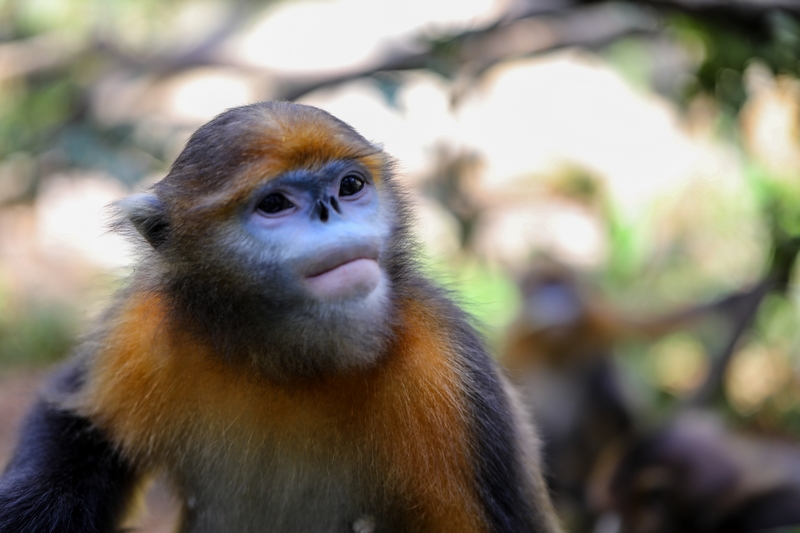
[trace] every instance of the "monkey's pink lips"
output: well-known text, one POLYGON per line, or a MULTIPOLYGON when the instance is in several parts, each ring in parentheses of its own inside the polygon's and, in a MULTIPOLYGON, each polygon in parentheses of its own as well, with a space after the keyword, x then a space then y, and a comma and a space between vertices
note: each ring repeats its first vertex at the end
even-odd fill
POLYGON ((304 278, 305 284, 319 297, 341 297, 369 293, 377 285, 380 275, 380 269, 376 260, 365 258, 359 258, 344 263, 323 272, 304 278))
POLYGON ((381 272, 378 263, 378 248, 370 245, 363 245, 342 249, 332 250, 327 253, 323 253, 319 259, 310 265, 304 278, 304 282, 308 289, 318 297, 325 298, 343 298, 355 296, 363 296, 370 293, 377 285, 380 279, 381 272))

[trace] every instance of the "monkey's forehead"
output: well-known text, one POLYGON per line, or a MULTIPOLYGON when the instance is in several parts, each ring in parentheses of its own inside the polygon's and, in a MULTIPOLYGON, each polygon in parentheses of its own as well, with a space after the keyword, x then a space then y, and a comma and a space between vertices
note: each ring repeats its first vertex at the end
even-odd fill
POLYGON ((348 125, 324 111, 308 106, 284 102, 264 102, 227 111, 197 130, 175 162, 169 175, 156 186, 160 193, 182 203, 189 200, 186 193, 205 204, 203 197, 218 205, 240 202, 265 183, 293 171, 302 170, 315 171, 334 161, 356 161, 370 173, 375 183, 381 183, 391 159, 378 147, 369 142, 348 125))
POLYGON ((328 114, 306 106, 299 106, 300 110, 311 109, 320 113, 311 114, 303 113, 279 115, 272 113, 266 114, 263 119, 252 126, 245 138, 243 158, 262 180, 277 177, 289 171, 300 169, 316 170, 333 161, 342 160, 358 161, 370 171, 376 181, 380 180, 387 158, 381 149, 370 143, 354 130, 342 122, 328 114))
POLYGON ((349 125, 318 108, 286 102, 263 102, 228 110, 197 130, 175 163, 168 179, 201 179, 203 184, 214 185, 213 177, 228 178, 244 167, 258 172, 246 172, 253 179, 261 181, 279 176, 290 170, 320 168, 333 160, 356 160, 366 167, 376 180, 380 179, 388 158, 381 149, 368 141, 349 125))

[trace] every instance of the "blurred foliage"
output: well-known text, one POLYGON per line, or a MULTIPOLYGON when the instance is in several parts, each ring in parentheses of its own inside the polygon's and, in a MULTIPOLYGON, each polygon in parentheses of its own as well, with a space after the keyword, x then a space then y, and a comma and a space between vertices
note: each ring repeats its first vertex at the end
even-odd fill
POLYGON ((733 28, 725 24, 717 24, 684 15, 677 16, 670 22, 679 39, 685 39, 692 43, 702 41, 705 56, 696 74, 696 81, 687 88, 688 95, 704 90, 714 96, 722 109, 733 116, 739 111, 747 98, 744 76, 745 69, 756 59, 768 66, 773 73, 789 74, 796 77, 800 72, 800 24, 796 18, 777 9, 767 15, 765 27, 745 27, 733 28))
POLYGON ((750 186, 759 203, 776 242, 788 240, 800 235, 800 179, 790 173, 788 179, 773 173, 754 163, 749 167, 748 175, 750 186))
POLYGON ((495 354, 502 344, 505 326, 510 323, 520 307, 520 298, 515 281, 507 274, 473 257, 463 256, 457 259, 452 257, 447 260, 426 258, 424 262, 425 268, 434 279, 448 290, 455 299, 474 319, 474 324, 483 335, 495 354))
POLYGON ((73 311, 67 307, 55 305, 51 302, 28 303, 27 305, 15 305, 0 295, 0 369, 16 366, 34 366, 51 363, 62 358, 68 353, 74 342, 77 330, 73 311))

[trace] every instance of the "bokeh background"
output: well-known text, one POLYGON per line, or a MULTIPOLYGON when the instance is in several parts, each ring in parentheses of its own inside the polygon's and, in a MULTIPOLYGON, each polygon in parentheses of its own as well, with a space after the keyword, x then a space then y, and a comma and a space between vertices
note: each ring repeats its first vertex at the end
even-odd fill
MULTIPOLYGON (((800 301, 795 282, 800 219, 800 4, 794 0, 633 0, 617 2, 578 0, 287 0, 270 2, 207 0, 0 0, 0 465, 7 457, 19 419, 44 373, 66 355, 131 267, 131 248, 106 229, 108 203, 161 179, 193 130, 228 107, 266 99, 289 99, 321 107, 346 121, 398 159, 398 175, 412 193, 425 262, 433 275, 452 288, 478 321, 495 353, 525 380, 555 371, 574 379, 573 361, 601 361, 614 375, 614 395, 637 434, 658 428, 699 405, 729 431, 795 443, 800 434, 800 301)), ((560 507, 574 530, 614 531, 619 522, 589 508, 609 499, 582 494, 560 507)), ((596 476, 598 449, 620 436, 615 433, 582 457, 589 465, 579 477, 596 476)), ((533 411, 556 399, 531 399, 533 411)))

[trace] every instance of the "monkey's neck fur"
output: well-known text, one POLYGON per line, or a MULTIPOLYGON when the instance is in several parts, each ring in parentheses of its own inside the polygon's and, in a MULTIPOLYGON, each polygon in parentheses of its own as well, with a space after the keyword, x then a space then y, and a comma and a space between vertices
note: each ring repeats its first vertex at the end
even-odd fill
POLYGON ((208 346, 212 352, 231 362, 248 361, 270 378, 282 380, 363 370, 379 362, 394 335, 398 289, 409 279, 408 273, 400 276, 390 268, 378 287, 366 297, 335 302, 317 302, 298 295, 294 300, 283 298, 277 302, 262 291, 242 290, 241 285, 216 278, 207 279, 200 275, 189 276, 160 274, 144 276, 132 284, 132 291, 154 291, 163 295, 168 311, 169 328, 187 332, 208 346))

